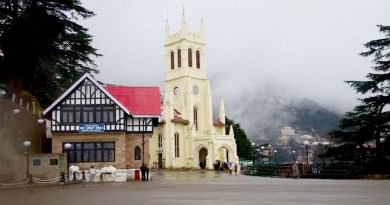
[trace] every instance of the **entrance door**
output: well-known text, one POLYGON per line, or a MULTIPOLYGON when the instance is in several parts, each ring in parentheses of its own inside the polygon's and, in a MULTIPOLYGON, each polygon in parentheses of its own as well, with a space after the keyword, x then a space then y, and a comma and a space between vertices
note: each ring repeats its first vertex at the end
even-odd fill
POLYGON ((207 149, 203 147, 203 148, 200 149, 199 154, 199 165, 201 169, 205 169, 207 166, 206 161, 207 153, 207 149))
POLYGON ((161 169, 162 167, 162 153, 158 153, 158 168, 161 169))

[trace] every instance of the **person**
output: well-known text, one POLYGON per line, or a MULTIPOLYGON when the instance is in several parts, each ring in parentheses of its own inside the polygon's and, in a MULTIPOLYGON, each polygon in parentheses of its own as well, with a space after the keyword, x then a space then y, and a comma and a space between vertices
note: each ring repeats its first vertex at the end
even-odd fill
POLYGON ((94 166, 91 166, 89 170, 90 176, 90 180, 88 181, 93 182, 94 182, 96 174, 96 168, 95 170, 94 166))
POLYGON ((146 174, 146 181, 149 181, 149 169, 145 163, 144 167, 146 174))
POLYGON ((299 178, 300 172, 299 174, 299 170, 298 161, 295 161, 292 166, 292 169, 293 177, 298 178, 299 178))
POLYGON ((145 173, 145 166, 143 163, 140 168, 141 173, 142 177, 142 181, 145 181, 146 180, 145 173))
POLYGON ((235 175, 237 175, 237 173, 238 167, 236 163, 234 166, 235 175))
POLYGON ((229 163, 229 172, 231 176, 232 174, 233 167, 232 163, 229 163))

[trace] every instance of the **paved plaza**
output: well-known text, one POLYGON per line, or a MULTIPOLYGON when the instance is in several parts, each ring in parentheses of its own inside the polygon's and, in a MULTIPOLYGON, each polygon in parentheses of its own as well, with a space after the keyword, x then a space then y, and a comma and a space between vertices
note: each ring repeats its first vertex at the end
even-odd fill
POLYGON ((0 190, 0 204, 9 204, 40 205, 44 204, 57 205, 74 205, 78 204, 89 205, 158 204, 276 204, 286 204, 291 205, 300 204, 333 204, 369 205, 380 204, 386 205, 390 204, 390 181, 386 180, 335 180, 301 179, 271 178, 240 175, 236 176, 225 173, 210 171, 162 171, 153 173, 153 180, 148 182, 106 183, 83 184, 59 186, 4 189, 0 190))

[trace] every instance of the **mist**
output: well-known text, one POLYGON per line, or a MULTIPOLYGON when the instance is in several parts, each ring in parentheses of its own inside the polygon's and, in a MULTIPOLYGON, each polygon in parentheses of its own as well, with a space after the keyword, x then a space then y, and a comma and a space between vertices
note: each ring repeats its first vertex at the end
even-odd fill
POLYGON ((290 103, 300 104, 301 100, 309 100, 340 115, 354 107, 358 102, 358 95, 343 81, 350 80, 361 80, 370 71, 371 59, 360 57, 359 53, 365 51, 364 43, 381 37, 376 25, 381 24, 388 25, 390 1, 382 0, 365 1, 351 0, 315 1, 311 0, 236 1, 232 0, 199 1, 179 0, 138 1, 130 0, 116 0, 110 1, 82 0, 86 8, 94 11, 97 15, 87 20, 80 20, 89 30, 94 37, 93 44, 103 56, 95 60, 101 73, 95 77, 106 83, 134 86, 160 86, 164 91, 164 32, 165 20, 168 20, 171 32, 178 32, 183 6, 189 30, 195 31, 199 30, 200 20, 204 19, 206 31, 206 56, 207 74, 212 87, 214 108, 222 97, 225 101, 226 114, 241 124, 253 139, 268 138, 264 135, 277 132, 261 129, 270 123, 276 128, 292 121, 292 116, 283 114, 282 110, 290 103))

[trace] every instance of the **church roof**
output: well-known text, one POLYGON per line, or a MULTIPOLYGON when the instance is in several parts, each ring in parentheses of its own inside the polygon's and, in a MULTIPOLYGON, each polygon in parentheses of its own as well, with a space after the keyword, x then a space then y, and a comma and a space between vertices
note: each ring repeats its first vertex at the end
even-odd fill
POLYGON ((159 87, 139 87, 117 86, 104 86, 105 89, 113 96, 135 116, 153 116, 157 117, 161 115, 160 90, 159 87))

